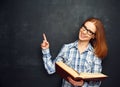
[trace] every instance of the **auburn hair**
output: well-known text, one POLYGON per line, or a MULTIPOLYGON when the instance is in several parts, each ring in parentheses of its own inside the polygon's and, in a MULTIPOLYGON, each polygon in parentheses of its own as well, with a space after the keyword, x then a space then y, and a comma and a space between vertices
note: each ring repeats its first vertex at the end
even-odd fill
POLYGON ((91 18, 87 19, 84 23, 84 24, 89 21, 90 22, 95 23, 93 24, 97 27, 96 28, 95 38, 90 40, 90 42, 94 49, 95 54, 100 58, 102 58, 102 59, 107 56, 108 50, 107 44, 106 40, 105 31, 103 24, 100 20, 101 19, 95 18, 91 18))

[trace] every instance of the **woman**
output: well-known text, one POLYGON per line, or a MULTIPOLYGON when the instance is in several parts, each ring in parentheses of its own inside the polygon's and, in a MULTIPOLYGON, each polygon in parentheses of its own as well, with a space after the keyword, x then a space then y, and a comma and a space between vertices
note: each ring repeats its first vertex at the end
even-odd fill
MULTIPOLYGON (((80 28, 79 33, 78 40, 77 40, 74 42, 69 44, 65 44, 62 48, 60 52, 57 57, 56 57, 54 61, 51 60, 50 50, 49 49, 49 42, 48 42, 46 37, 44 33, 43 36, 44 39, 41 45, 43 55, 43 59, 44 63, 46 69, 49 74, 55 73, 55 62, 58 61, 62 61, 68 65, 69 66, 75 69, 76 71, 81 72, 88 72, 93 73, 98 72, 98 73, 102 71, 102 65, 101 67, 102 59, 107 56, 107 51, 108 51, 106 42, 105 33, 104 27, 101 21, 97 18, 90 18, 86 20, 80 28)), ((92 81, 87 82, 82 80, 80 81, 74 81, 72 78, 68 77, 69 82, 68 82, 63 79, 62 87, 79 87, 77 86, 86 87, 99 87, 101 82, 99 81, 94 82, 92 81)))

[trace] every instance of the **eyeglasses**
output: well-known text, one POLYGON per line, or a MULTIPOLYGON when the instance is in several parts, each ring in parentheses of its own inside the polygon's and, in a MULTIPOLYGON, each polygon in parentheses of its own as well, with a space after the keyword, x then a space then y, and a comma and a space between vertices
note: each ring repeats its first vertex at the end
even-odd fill
POLYGON ((87 29, 85 25, 82 25, 84 32, 86 30, 88 35, 93 36, 91 35, 95 35, 95 33, 88 29, 87 29))

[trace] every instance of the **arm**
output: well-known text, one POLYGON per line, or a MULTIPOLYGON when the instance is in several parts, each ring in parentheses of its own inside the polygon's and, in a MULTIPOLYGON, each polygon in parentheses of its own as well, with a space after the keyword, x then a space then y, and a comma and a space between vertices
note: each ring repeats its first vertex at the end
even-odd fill
POLYGON ((48 74, 53 74, 55 71, 55 67, 51 58, 50 50, 48 49, 42 49, 43 56, 43 60, 46 71, 47 69, 48 74))
POLYGON ((45 34, 43 34, 43 43, 42 41, 41 45, 43 56, 43 60, 45 68, 49 74, 51 74, 55 72, 54 68, 54 64, 52 63, 51 56, 49 48, 49 42, 48 42, 45 34))
POLYGON ((60 53, 58 55, 54 61, 52 61, 51 57, 52 57, 50 53, 49 46, 49 42, 48 42, 46 37, 44 33, 43 35, 43 39, 44 37, 43 43, 41 45, 43 56, 43 60, 46 71, 47 69, 48 74, 52 74, 55 73, 55 62, 58 61, 62 61, 63 57, 62 58, 64 51, 63 53, 64 49, 62 49, 60 53))
POLYGON ((53 62, 51 58, 52 56, 50 54, 50 50, 48 49, 42 49, 43 57, 44 64, 45 68, 49 74, 53 74, 55 71, 55 62, 60 61, 64 61, 65 57, 64 59, 65 55, 64 57, 65 46, 63 46, 63 47, 56 58, 55 58, 53 62))

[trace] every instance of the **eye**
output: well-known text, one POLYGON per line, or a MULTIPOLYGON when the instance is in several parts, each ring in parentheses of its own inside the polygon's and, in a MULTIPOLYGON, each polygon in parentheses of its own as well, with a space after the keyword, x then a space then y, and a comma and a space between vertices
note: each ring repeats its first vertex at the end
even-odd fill
POLYGON ((92 32, 89 28, 88 30, 87 28, 84 24, 83 26, 84 30, 86 30, 88 35, 90 35, 90 36, 94 34, 96 33, 92 32))

